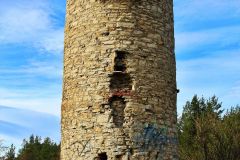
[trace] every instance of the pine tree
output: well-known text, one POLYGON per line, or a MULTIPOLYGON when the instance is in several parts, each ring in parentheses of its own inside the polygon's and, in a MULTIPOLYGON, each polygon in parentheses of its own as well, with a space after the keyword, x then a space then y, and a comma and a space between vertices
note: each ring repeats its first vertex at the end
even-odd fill
POLYGON ((57 143, 52 142, 50 138, 45 138, 42 142, 41 137, 31 135, 29 139, 30 140, 24 140, 22 149, 20 149, 17 159, 18 160, 59 160, 60 158, 60 145, 55 144, 57 143))
POLYGON ((208 143, 211 139, 210 133, 211 129, 210 124, 209 126, 210 121, 218 120, 221 118, 221 114, 224 110, 221 110, 222 104, 218 102, 218 100, 214 95, 213 97, 206 100, 202 97, 203 98, 198 98, 196 94, 192 99, 192 102, 188 101, 184 107, 184 109, 181 117, 179 120, 178 125, 179 141, 180 145, 179 147, 180 153, 180 157, 185 157, 182 159, 187 159, 191 157, 193 159, 198 160, 208 160, 209 150, 208 143))
POLYGON ((203 98, 199 98, 195 95, 190 103, 189 100, 185 106, 181 117, 179 118, 178 125, 179 142, 180 158, 182 160, 240 160, 240 110, 239 106, 233 108, 228 112, 222 116, 223 110, 221 109, 222 105, 215 96, 206 100, 203 98))
POLYGON ((16 156, 15 149, 16 149, 14 145, 12 144, 6 153, 5 158, 5 160, 15 160, 16 159, 15 154, 16 156))

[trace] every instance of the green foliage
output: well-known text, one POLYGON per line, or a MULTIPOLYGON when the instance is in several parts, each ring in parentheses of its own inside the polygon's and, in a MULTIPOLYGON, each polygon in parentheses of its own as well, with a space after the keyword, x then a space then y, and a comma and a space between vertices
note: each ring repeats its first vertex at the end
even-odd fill
POLYGON ((42 143, 41 137, 31 135, 29 139, 30 140, 23 140, 23 145, 22 149, 20 149, 17 159, 18 160, 59 160, 60 158, 60 146, 55 143, 52 142, 50 138, 45 138, 42 143))
POLYGON ((15 153, 16 155, 15 150, 16 149, 14 145, 12 144, 10 148, 8 150, 5 155, 5 160, 16 160, 15 153))
POLYGON ((240 112, 239 105, 233 108, 223 116, 220 115, 224 112, 221 109, 222 105, 215 96, 207 100, 203 98, 199 98, 195 95, 190 103, 189 100, 184 107, 182 115, 178 120, 179 152, 181 160, 240 160, 240 112))

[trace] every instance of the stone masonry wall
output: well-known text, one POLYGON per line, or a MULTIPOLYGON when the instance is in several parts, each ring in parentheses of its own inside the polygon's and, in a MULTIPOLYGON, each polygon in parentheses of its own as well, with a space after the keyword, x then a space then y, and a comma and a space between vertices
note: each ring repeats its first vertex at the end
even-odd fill
POLYGON ((67 0, 67 7, 65 33, 64 78, 62 106, 62 127, 61 160, 174 160, 178 159, 177 155, 176 122, 176 70, 174 48, 173 5, 173 0, 67 0))

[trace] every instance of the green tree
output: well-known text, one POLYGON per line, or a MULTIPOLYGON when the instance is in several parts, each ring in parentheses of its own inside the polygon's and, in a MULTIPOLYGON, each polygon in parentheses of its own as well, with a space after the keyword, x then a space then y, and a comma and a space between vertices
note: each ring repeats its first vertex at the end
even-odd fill
POLYGON ((41 153, 41 157, 40 159, 58 160, 59 158, 59 154, 60 150, 59 145, 56 145, 58 144, 52 142, 50 138, 46 137, 48 138, 45 138, 42 144, 41 153))
POLYGON ((215 159, 222 160, 239 160, 240 158, 240 106, 235 106, 237 107, 233 108, 225 114, 220 122, 212 128, 213 138, 213 142, 212 146, 213 150, 212 152, 214 156, 213 158, 215 159))
POLYGON ((178 123, 179 144, 180 158, 182 160, 240 160, 240 150, 240 115, 239 106, 233 108, 222 117, 223 110, 221 109, 222 105, 215 96, 207 100, 203 98, 199 98, 195 95, 190 103, 189 100, 185 106, 181 117, 179 118, 178 123))
POLYGON ((15 160, 16 159, 15 154, 16 154, 15 149, 16 149, 14 145, 12 144, 8 150, 5 155, 5 160, 15 160))
POLYGON ((214 119, 220 119, 222 111, 221 108, 222 104, 218 102, 218 99, 214 96, 210 98, 207 100, 203 98, 198 98, 196 94, 192 99, 191 101, 187 101, 185 106, 184 107, 182 115, 179 120, 178 123, 179 142, 180 144, 179 148, 180 152, 180 157, 182 157, 182 159, 192 159, 198 160, 199 158, 197 157, 205 157, 204 160, 208 159, 208 147, 206 143, 207 143, 210 138, 208 134, 211 129, 207 127, 203 127, 204 124, 209 122, 205 122, 205 120, 210 118, 210 117, 214 119), (198 142, 201 141, 201 143, 195 143, 198 142))
POLYGON ((29 138, 29 140, 23 140, 23 147, 19 150, 19 154, 18 155, 17 160, 59 160, 60 158, 59 154, 60 150, 60 145, 55 144, 57 143, 52 142, 50 138, 45 138, 42 143, 41 137, 40 137, 32 135, 29 138))

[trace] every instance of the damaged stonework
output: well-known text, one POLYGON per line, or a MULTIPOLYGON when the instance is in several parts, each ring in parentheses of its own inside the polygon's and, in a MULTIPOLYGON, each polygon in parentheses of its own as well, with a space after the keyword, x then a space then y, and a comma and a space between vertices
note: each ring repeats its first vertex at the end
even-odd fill
POLYGON ((110 83, 110 89, 113 90, 131 90, 132 86, 132 81, 130 75, 126 73, 120 72, 115 72, 109 76, 111 78, 110 83))
POLYGON ((124 122, 124 110, 126 106, 126 103, 124 98, 123 97, 113 96, 115 97, 111 97, 110 101, 110 105, 112 110, 113 122, 115 125, 115 127, 122 127, 124 122))
POLYGON ((177 126, 176 101, 177 97, 176 76, 176 66, 174 48, 173 0, 67 0, 67 4, 64 49, 64 75, 62 105, 61 130, 62 137, 61 146, 61 160, 177 160, 177 126))

